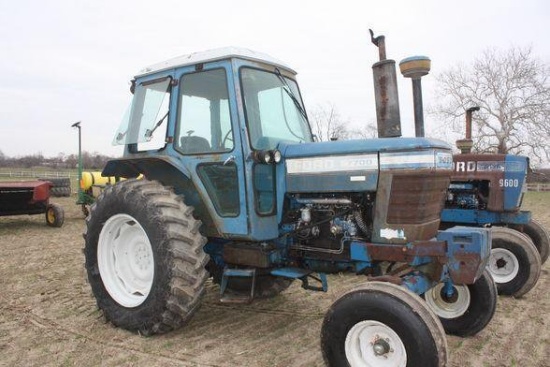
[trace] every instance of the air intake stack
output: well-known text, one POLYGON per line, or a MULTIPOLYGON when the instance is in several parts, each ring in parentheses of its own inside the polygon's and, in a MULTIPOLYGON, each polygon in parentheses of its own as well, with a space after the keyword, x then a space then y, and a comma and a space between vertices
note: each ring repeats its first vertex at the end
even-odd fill
POLYGON ((399 64, 401 73, 404 77, 412 79, 414 111, 415 131, 415 137, 425 137, 424 128, 423 103, 422 97, 421 78, 429 73, 431 66, 431 60, 425 56, 414 56, 403 59, 399 64))

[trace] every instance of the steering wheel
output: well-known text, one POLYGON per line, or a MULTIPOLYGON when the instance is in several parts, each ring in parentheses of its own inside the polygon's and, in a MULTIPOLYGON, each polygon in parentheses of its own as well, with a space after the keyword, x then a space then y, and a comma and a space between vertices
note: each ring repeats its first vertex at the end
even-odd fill
POLYGON ((226 144, 227 141, 229 141, 233 142, 233 138, 231 134, 232 130, 229 130, 225 135, 223 139, 222 138, 221 146, 222 148, 226 148, 225 144, 226 144))

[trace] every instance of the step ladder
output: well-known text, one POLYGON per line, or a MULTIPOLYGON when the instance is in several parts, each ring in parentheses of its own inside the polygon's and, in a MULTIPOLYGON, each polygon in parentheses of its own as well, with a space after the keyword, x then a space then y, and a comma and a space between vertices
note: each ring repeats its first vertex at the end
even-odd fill
POLYGON ((302 288, 307 290, 327 292, 328 288, 328 283, 327 278, 325 273, 318 273, 318 276, 313 275, 312 271, 307 269, 290 267, 280 268, 272 270, 271 273, 272 275, 282 277, 293 279, 298 279, 302 281, 302 288), (313 280, 317 285, 311 285, 309 280, 313 280))
POLYGON ((234 269, 225 267, 223 271, 222 277, 220 285, 220 302, 225 303, 251 303, 254 298, 255 285, 256 281, 256 269, 234 269), (251 288, 249 294, 236 294, 231 292, 231 290, 228 291, 227 286, 230 278, 251 278, 251 288))

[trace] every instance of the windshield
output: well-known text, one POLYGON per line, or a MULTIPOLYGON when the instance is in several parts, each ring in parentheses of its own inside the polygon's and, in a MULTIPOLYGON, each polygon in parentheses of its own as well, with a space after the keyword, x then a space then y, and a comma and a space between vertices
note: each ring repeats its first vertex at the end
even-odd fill
POLYGON ((281 141, 292 142, 312 142, 312 136, 310 128, 305 115, 298 88, 295 81, 277 74, 261 70, 249 68, 241 68, 241 77, 246 115, 246 119, 250 136, 251 144, 254 149, 274 149, 281 141))
POLYGON ((137 85, 132 102, 124 117, 122 122, 117 131, 113 141, 113 145, 123 145, 141 143, 137 150, 156 149, 160 148, 165 145, 169 100, 171 78, 164 78, 156 81, 139 84, 137 85))

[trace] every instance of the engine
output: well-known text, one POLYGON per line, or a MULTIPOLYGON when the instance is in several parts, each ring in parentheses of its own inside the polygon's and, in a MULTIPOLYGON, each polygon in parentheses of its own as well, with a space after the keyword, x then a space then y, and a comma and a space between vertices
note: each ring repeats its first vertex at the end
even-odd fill
POLYGON ((344 254, 347 243, 353 239, 361 239, 366 242, 371 239, 374 198, 374 194, 357 194, 328 195, 324 194, 310 195, 291 194, 288 201, 290 210, 286 211, 283 227, 294 240, 290 250, 318 253, 320 258, 324 254, 336 255, 344 254))
POLYGON ((478 182, 454 182, 449 185, 445 204, 445 208, 462 209, 477 209, 481 210, 486 208, 487 204, 488 188, 488 181, 480 181, 478 182))

